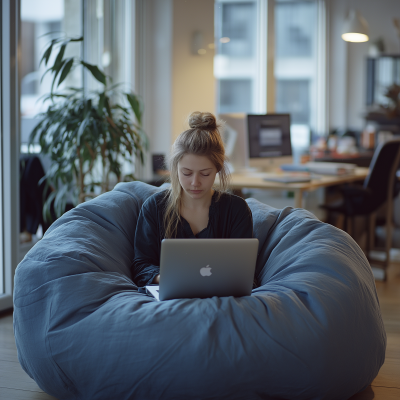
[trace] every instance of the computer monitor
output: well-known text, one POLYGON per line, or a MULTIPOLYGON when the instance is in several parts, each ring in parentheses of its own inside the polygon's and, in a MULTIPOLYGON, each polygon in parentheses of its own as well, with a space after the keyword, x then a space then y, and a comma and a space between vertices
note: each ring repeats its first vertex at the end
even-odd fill
POLYGON ((293 163, 290 130, 290 114, 267 114, 265 115, 247 115, 248 129, 249 167, 259 169, 263 171, 275 171, 280 165, 293 163))

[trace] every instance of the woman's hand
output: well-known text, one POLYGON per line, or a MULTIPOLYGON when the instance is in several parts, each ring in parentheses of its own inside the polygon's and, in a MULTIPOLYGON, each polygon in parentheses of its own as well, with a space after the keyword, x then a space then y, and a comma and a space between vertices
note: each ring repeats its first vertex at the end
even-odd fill
POLYGON ((159 274, 155 276, 152 282, 152 283, 157 284, 159 284, 160 274, 159 274))

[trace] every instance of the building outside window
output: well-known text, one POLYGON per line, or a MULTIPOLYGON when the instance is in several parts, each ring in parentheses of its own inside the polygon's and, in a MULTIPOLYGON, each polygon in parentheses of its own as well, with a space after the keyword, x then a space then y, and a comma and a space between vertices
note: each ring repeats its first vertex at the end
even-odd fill
POLYGON ((325 134, 325 99, 323 94, 325 90, 325 15, 324 0, 301 0, 297 1, 283 0, 268 1, 256 0, 215 0, 215 29, 216 51, 214 66, 214 72, 217 84, 217 113, 263 113, 267 111, 266 101, 268 92, 275 93, 274 105, 268 104, 268 110, 280 113, 290 113, 292 125, 292 145, 295 151, 309 145, 311 133, 325 134), (267 69, 267 56, 274 58, 273 75, 269 76, 267 69), (266 39, 268 34, 274 37, 272 41, 266 39), (268 27, 268 22, 272 23, 274 29, 268 27), (268 16, 268 12, 273 13, 273 18, 268 16))
MULTIPOLYGON (((52 79, 49 73, 41 80, 44 73, 47 68, 43 63, 39 65, 44 50, 51 40, 66 34, 73 36, 80 36, 82 31, 80 14, 81 12, 80 1, 64 2, 64 0, 41 0, 33 2, 29 0, 21 0, 21 97, 20 101, 21 121, 21 152, 26 154, 29 135, 34 127, 38 122, 36 116, 47 109, 48 103, 43 102, 41 98, 50 92, 52 79), (68 7, 72 11, 68 19, 68 7), (74 20, 73 24, 67 22, 74 20), (75 19, 71 18, 75 13, 75 19)), ((54 50, 48 64, 53 65, 57 54, 54 50)), ((61 88, 74 83, 70 81, 63 84, 61 88)), ((80 81, 79 71, 77 71, 75 80, 80 81)), ((74 44, 75 52, 79 51, 78 45, 74 44)), ((36 146, 35 150, 39 152, 40 148, 36 146)))
POLYGON ((324 73, 324 54, 321 50, 326 47, 321 45, 324 38, 324 13, 320 10, 324 5, 324 1, 314 0, 286 1, 276 0, 275 5, 275 63, 274 67, 275 83, 275 111, 281 113, 290 113, 292 126, 292 146, 296 152, 308 147, 311 134, 321 135, 326 133, 324 129, 324 112, 325 100, 321 100, 320 92, 324 89, 323 85, 324 73))
POLYGON ((217 84, 217 113, 256 113, 261 111, 258 102, 258 98, 261 90, 260 79, 261 70, 259 61, 260 55, 258 50, 260 38, 259 22, 260 0, 244 0, 240 1, 228 0, 215 0, 215 39, 216 53, 214 61, 214 73, 217 84))
MULTIPOLYGON (((47 109, 48 103, 41 101, 42 96, 50 92, 52 79, 49 73, 40 81, 47 67, 43 64, 39 65, 43 52, 52 39, 62 37, 79 37, 84 34, 83 52, 85 61, 96 65, 112 78, 113 83, 124 82, 127 90, 131 90, 132 52, 131 39, 134 26, 131 20, 127 21, 131 11, 131 1, 125 0, 99 0, 93 1, 79 0, 21 0, 21 104, 21 151, 26 153, 29 134, 37 123, 37 114, 47 109), (81 26, 84 19, 84 27, 81 26)), ((73 74, 64 81, 58 89, 63 90, 69 87, 81 87, 83 83, 87 90, 96 89, 99 84, 91 75, 86 73, 82 78, 82 68, 76 68, 73 74)), ((82 43, 78 42, 69 44, 66 51, 67 56, 82 56, 82 43)), ((57 52, 53 51, 48 66, 53 65, 57 52)))

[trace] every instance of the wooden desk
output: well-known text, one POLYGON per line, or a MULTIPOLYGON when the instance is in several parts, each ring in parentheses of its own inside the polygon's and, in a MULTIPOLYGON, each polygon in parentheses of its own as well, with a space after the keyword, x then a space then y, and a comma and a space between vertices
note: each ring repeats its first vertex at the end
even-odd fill
POLYGON ((265 181, 264 178, 270 175, 276 176, 276 174, 272 174, 256 172, 240 173, 233 173, 230 186, 233 189, 254 188, 263 189, 286 190, 293 191, 295 194, 295 208, 302 208, 303 202, 303 192, 316 190, 321 187, 326 187, 363 180, 367 177, 369 170, 368 168, 356 168, 355 174, 340 176, 333 176, 321 175, 317 178, 313 179, 309 182, 299 183, 281 183, 269 181, 265 181))

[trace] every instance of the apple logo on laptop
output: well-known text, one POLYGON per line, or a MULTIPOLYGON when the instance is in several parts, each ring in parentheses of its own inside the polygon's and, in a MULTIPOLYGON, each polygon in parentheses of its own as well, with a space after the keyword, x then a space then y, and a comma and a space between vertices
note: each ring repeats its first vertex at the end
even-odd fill
POLYGON ((208 264, 207 266, 200 269, 200 274, 203 276, 210 276, 212 275, 211 270, 211 269, 208 264))

